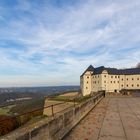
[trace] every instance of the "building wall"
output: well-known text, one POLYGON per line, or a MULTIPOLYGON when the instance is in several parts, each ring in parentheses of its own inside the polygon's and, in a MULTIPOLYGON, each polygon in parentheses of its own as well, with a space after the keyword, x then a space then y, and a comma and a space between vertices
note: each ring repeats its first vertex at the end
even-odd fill
POLYGON ((87 95, 88 95, 93 92, 97 92, 102 90, 106 90, 108 92, 118 92, 123 89, 140 89, 140 75, 119 75, 107 74, 109 73, 105 70, 100 74, 98 74, 94 75, 94 73, 89 71, 88 71, 83 75, 82 80, 81 86, 82 88, 82 92, 84 96, 87 95))
POLYGON ((120 76, 118 75, 108 75, 108 87, 107 92, 114 92, 114 91, 118 92, 120 89, 120 76))
POLYGON ((92 74, 94 72, 87 71, 83 76, 81 79, 81 85, 82 83, 81 87, 82 89, 81 90, 84 96, 87 95, 89 95, 91 93, 93 85, 93 81, 92 83, 93 79, 92 74))
POLYGON ((126 75, 125 78, 125 89, 140 89, 140 75, 126 75))
POLYGON ((95 92, 99 91, 101 87, 100 88, 101 84, 101 75, 93 75, 92 78, 93 76, 93 81, 92 82, 93 86, 92 91, 95 92))

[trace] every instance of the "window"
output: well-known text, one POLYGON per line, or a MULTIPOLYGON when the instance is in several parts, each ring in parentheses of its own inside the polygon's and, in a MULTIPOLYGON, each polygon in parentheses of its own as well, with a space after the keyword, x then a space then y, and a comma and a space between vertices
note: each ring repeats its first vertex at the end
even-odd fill
POLYGON ((139 80, 139 78, 136 79, 139 80))
POLYGON ((123 85, 120 86, 123 87, 123 85))
POLYGON ((139 87, 139 84, 137 84, 137 87, 139 87))
POLYGON ((99 81, 98 82, 99 84, 99 81))
POLYGON ((128 82, 128 77, 127 80, 128 82))
POLYGON ((119 81, 118 82, 119 84, 119 81))
POLYGON ((111 82, 112 84, 112 81, 111 82))
POLYGON ((89 78, 89 76, 86 77, 89 78))
POLYGON ((132 88, 134 86, 132 83, 132 88))
POLYGON ((128 88, 128 85, 127 86, 128 88))
POLYGON ((88 80, 87 83, 88 85, 88 80))
POLYGON ((113 76, 110 77, 113 78, 113 76))
POLYGON ((106 81, 103 82, 106 83, 106 81))
POLYGON ((120 78, 120 76, 117 77, 120 78))
POLYGON ((132 80, 134 80, 133 77, 132 80))
POLYGON ((123 79, 122 80, 123 82, 123 79))
POLYGON ((98 77, 99 79, 99 74, 98 77))
POLYGON ((117 76, 114 77, 117 78, 117 76))
POLYGON ((115 84, 115 81, 114 82, 115 84))
POLYGON ((103 76, 106 77, 106 75, 103 76))
POLYGON ((96 85, 96 80, 95 83, 96 85))
POLYGON ((88 87, 85 88, 88 89, 88 87))

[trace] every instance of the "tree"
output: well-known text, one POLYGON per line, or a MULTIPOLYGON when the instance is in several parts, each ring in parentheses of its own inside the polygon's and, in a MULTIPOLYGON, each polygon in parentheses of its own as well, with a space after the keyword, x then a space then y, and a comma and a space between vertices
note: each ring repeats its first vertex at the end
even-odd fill
POLYGON ((140 68, 140 61, 136 66, 136 68, 140 68))

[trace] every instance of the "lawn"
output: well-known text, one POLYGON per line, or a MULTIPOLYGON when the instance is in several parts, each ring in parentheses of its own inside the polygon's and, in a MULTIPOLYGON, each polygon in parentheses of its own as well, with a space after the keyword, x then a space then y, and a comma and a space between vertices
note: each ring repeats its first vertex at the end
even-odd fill
POLYGON ((55 96, 50 99, 52 100, 60 101, 71 102, 75 102, 80 103, 85 101, 89 99, 90 98, 92 97, 90 96, 75 96, 77 97, 69 96, 55 96))
POLYGON ((8 105, 10 106, 2 107, 0 109, 0 115, 6 115, 10 114, 10 109, 16 105, 8 105))

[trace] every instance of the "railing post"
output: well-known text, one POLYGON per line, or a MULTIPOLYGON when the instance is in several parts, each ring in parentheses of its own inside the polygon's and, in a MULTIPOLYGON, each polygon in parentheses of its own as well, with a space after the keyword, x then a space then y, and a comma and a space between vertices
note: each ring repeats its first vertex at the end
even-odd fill
POLYGON ((54 116, 54 110, 53 105, 51 106, 52 112, 52 116, 54 116))
POLYGON ((75 97, 74 99, 74 108, 75 106, 75 97))

